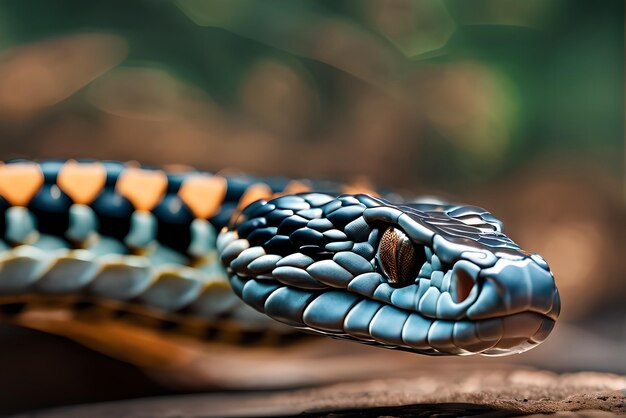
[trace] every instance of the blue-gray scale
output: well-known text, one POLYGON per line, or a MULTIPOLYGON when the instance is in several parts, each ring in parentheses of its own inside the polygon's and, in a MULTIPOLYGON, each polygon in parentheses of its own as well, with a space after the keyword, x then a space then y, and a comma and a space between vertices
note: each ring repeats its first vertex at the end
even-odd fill
POLYGON ((560 309, 553 279, 541 257, 519 252, 519 247, 502 234, 500 222, 480 208, 433 204, 395 205, 385 200, 363 195, 309 199, 308 193, 297 196, 285 196, 247 209, 241 232, 235 224, 234 229, 244 241, 256 218, 264 218, 267 224, 279 225, 274 236, 264 244, 258 240, 248 243, 263 249, 264 255, 277 257, 256 266, 250 249, 237 254, 236 245, 227 246, 225 263, 232 271, 247 275, 251 266, 267 268, 261 275, 237 278, 245 282, 242 294, 244 300, 273 318, 294 326, 301 323, 314 331, 343 338, 355 338, 362 342, 432 354, 466 354, 478 351, 496 355, 530 348, 544 339, 560 309), (416 267, 404 270, 417 276, 396 283, 384 274, 375 257, 382 231, 390 226, 403 230, 417 248, 412 260, 416 267), (507 286, 509 292, 491 292, 493 279, 482 278, 480 271, 490 268, 483 273, 497 276, 499 285, 507 286), (526 339, 517 335, 522 322, 536 328, 526 339), (460 281, 474 282, 468 295, 457 292, 460 281), (529 292, 542 294, 531 301, 523 296, 529 292), (497 324, 497 330, 485 335, 494 320, 497 324), (466 218, 468 223, 451 216, 447 211, 466 218), (521 274, 531 274, 530 282, 520 278, 521 274), (325 245, 323 254, 311 250, 325 245), (276 209, 268 210, 267 205, 274 205, 276 209))

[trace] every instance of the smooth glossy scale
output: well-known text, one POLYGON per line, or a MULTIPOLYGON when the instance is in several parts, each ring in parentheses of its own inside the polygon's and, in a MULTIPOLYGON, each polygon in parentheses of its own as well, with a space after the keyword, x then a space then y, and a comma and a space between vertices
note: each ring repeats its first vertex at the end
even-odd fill
POLYGON ((191 224, 195 217, 191 212, 177 195, 168 195, 154 208, 153 213, 157 220, 157 240, 161 242, 167 242, 169 247, 179 252, 184 253, 186 252, 191 242, 191 224))

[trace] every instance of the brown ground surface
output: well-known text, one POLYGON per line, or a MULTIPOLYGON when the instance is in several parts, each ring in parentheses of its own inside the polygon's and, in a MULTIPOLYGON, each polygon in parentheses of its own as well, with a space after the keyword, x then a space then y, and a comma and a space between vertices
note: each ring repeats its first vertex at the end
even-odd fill
POLYGON ((155 364, 156 358, 117 360, 62 337, 13 326, 0 327, 0 415, 18 414, 22 417, 157 417, 310 416, 477 416, 496 417, 556 413, 560 416, 610 416, 626 413, 626 348, 620 334, 611 340, 561 323, 544 344, 524 354, 505 357, 432 357, 387 350, 330 339, 320 339, 300 345, 263 349, 246 349, 216 344, 170 341, 170 346, 154 346, 167 358, 178 358, 179 362, 155 364), (595 369, 599 372, 578 372, 595 369))
POLYGON ((588 373, 558 374, 515 366, 487 368, 476 365, 471 367, 425 367, 424 371, 411 377, 378 379, 327 385, 315 388, 283 391, 218 393, 158 397, 59 408, 22 415, 41 418, 72 417, 151 417, 160 418, 181 417, 292 416, 297 415, 316 416, 469 416, 497 417, 532 414, 541 415, 559 412, 559 416, 585 416, 600 417, 626 414, 626 376, 601 373, 588 373))

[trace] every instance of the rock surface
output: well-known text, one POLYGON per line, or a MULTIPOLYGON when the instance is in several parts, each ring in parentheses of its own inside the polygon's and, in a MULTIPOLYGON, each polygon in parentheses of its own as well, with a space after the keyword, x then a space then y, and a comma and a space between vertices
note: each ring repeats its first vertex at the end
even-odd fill
POLYGON ((492 369, 475 365, 470 367, 428 367, 411 377, 376 379, 326 385, 309 389, 263 392, 250 391, 169 396, 65 407, 19 415, 21 417, 55 418, 60 417, 148 417, 163 418, 176 417, 295 416, 436 416, 443 417, 459 415, 493 417, 534 414, 538 416, 559 412, 558 416, 587 416, 600 417, 626 414, 626 376, 588 372, 560 374, 515 366, 500 366, 492 369))

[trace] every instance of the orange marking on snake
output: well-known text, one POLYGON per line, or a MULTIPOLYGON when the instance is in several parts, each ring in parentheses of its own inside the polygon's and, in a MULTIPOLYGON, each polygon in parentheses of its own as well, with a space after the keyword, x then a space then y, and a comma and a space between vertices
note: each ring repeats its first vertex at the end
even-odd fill
POLYGON ((194 214, 198 218, 206 219, 215 215, 218 213, 226 195, 227 189, 227 183, 224 177, 205 174, 199 174, 197 175, 192 175, 183 182, 179 190, 178 195, 194 214))
POLYGON ((61 190, 71 198, 75 203, 82 204, 89 204, 97 197, 105 185, 107 175, 105 167, 100 163, 79 163, 73 160, 69 160, 63 166, 57 176, 57 183, 61 190))
POLYGON ((273 193, 270 187, 263 183, 257 183, 248 187, 241 197, 238 204, 238 211, 243 210, 247 206, 256 201, 262 199, 269 199, 273 197, 273 193))
POLYGON ((148 211, 152 209, 162 198, 165 193, 167 186, 167 178, 164 172, 157 170, 147 170, 131 167, 127 167, 121 174, 116 184, 117 191, 124 196, 133 204, 136 209, 148 211))
POLYGON ((6 199, 11 205, 18 206, 26 206, 44 183, 44 176, 38 164, 25 162, 26 163, 16 163, 0 165, 0 195, 6 199))
POLYGON ((275 196, 274 194, 269 186, 263 183, 257 183, 248 187, 239 200, 236 210, 233 213, 230 219, 231 224, 238 218, 242 210, 249 205, 254 202, 258 200, 264 199, 268 200, 275 196))
POLYGON ((309 185, 304 182, 295 180, 290 182, 289 182, 284 189, 280 194, 293 194, 309 192, 313 189, 309 185))
POLYGON ((364 179, 360 179, 350 184, 344 185, 342 188, 342 192, 348 194, 367 194, 371 196, 378 197, 380 196, 378 192, 376 192, 370 182, 364 179))

